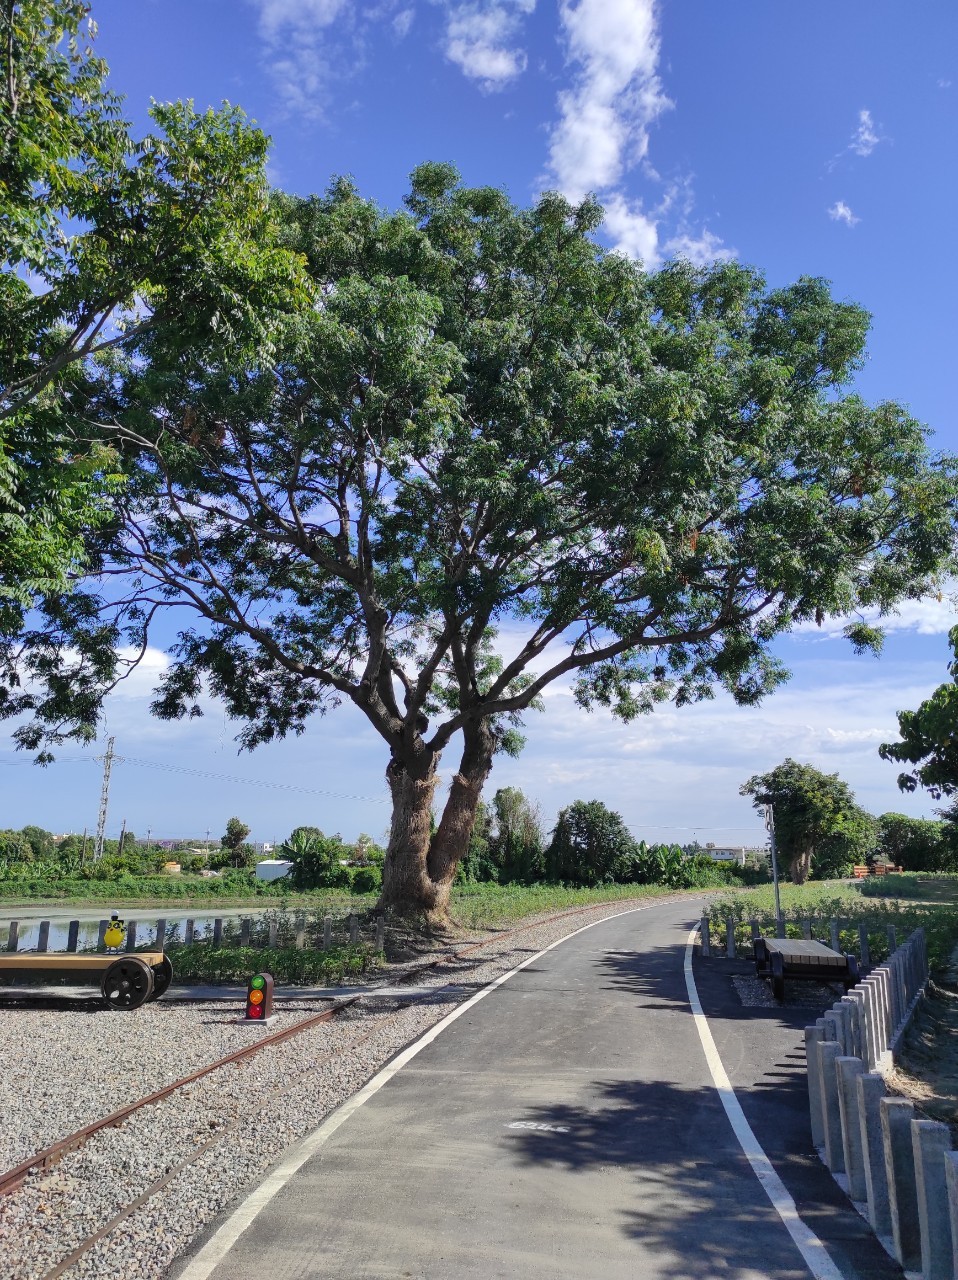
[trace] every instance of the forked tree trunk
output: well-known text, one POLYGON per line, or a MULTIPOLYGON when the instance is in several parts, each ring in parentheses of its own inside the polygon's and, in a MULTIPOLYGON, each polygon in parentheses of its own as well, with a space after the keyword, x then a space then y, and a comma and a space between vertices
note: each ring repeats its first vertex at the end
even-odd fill
POLYGON ((437 781, 438 756, 431 755, 406 766, 394 760, 386 771, 393 797, 393 814, 384 870, 380 905, 408 915, 425 914, 431 922, 441 925, 447 923, 450 893, 458 864, 467 853, 482 788, 491 768, 493 741, 484 725, 470 732, 457 773, 453 779, 438 829, 431 835, 432 800, 437 781))
POLYGON ((812 849, 810 844, 800 850, 792 860, 789 869, 791 882, 796 885, 802 885, 807 881, 811 871, 812 849))

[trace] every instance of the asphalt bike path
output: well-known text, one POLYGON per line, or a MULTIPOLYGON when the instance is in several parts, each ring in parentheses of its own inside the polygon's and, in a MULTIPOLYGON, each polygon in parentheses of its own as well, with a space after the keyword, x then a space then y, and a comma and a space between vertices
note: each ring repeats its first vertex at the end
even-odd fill
POLYGON ((884 1280, 902 1276, 813 1153, 804 1086, 802 1029, 810 1017, 807 1009, 743 1008, 720 961, 694 960, 694 980, 710 1032, 747 1123, 796 1208, 816 1247, 802 1252, 750 1163, 720 1097, 690 1003, 683 968, 696 905, 685 901, 626 914, 593 925, 544 953, 463 1012, 413 1056, 399 1055, 396 1072, 360 1105, 322 1127, 332 1131, 290 1177, 280 1168, 247 1202, 218 1221, 171 1274, 189 1280, 444 1280, 667 1280, 805 1280, 809 1277, 884 1280))

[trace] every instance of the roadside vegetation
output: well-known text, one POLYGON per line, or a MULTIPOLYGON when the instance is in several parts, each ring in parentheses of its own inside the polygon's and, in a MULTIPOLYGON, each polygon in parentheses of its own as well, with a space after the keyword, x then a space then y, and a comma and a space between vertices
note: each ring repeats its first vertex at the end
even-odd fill
MULTIPOLYGON (((867 926, 871 963, 881 963, 889 954, 887 927, 893 924, 899 944, 918 927, 925 928, 931 969, 938 974, 948 966, 951 955, 958 942, 958 875, 936 877, 940 896, 937 902, 900 901, 893 888, 884 881, 906 877, 881 877, 877 882, 889 895, 879 897, 869 879, 851 886, 840 882, 811 883, 803 886, 780 885, 780 895, 787 937, 803 937, 801 921, 813 918, 813 934, 820 937, 831 919, 840 920, 839 949, 858 952, 860 923, 867 926)), ((737 922, 736 937, 737 948, 751 948, 750 921, 755 920, 764 932, 775 928, 774 894, 771 885, 713 899, 705 913, 720 942, 724 938, 725 920, 731 918, 737 922)))

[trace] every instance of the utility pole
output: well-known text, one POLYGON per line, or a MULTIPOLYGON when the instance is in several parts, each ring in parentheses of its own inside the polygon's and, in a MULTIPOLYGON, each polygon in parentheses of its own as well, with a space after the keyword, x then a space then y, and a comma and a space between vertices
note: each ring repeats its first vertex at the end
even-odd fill
POLYGON ((126 820, 124 816, 122 822, 118 848, 118 857, 122 857, 126 831, 126 820))
POLYGON ((106 755, 96 758, 103 761, 104 768, 94 854, 94 861, 99 861, 103 854, 103 845, 107 813, 109 793, 109 784, 112 765, 114 758, 114 749, 115 737, 108 737, 106 755))
POLYGON ((783 932, 783 925, 780 901, 776 845, 775 838, 774 815, 773 806, 770 804, 765 806, 766 818, 766 826, 769 832, 771 852, 777 932, 780 936, 783 932))
POLYGON ((85 865, 87 848, 88 829, 85 826, 83 836, 83 842, 81 856, 81 866, 85 865))

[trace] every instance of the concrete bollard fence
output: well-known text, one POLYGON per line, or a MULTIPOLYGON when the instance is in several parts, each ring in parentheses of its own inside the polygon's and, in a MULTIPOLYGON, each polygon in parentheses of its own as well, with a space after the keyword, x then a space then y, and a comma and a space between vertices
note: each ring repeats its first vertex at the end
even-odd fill
POLYGON ((920 1271, 923 1280, 958 1280, 958 1152, 952 1151, 948 1125, 916 1118, 911 1101, 888 1095, 884 1074, 892 1064, 928 981, 927 939, 920 928, 888 958, 804 1031, 812 1139, 828 1168, 837 1175, 853 1201, 865 1204, 870 1226, 907 1271, 920 1271))

